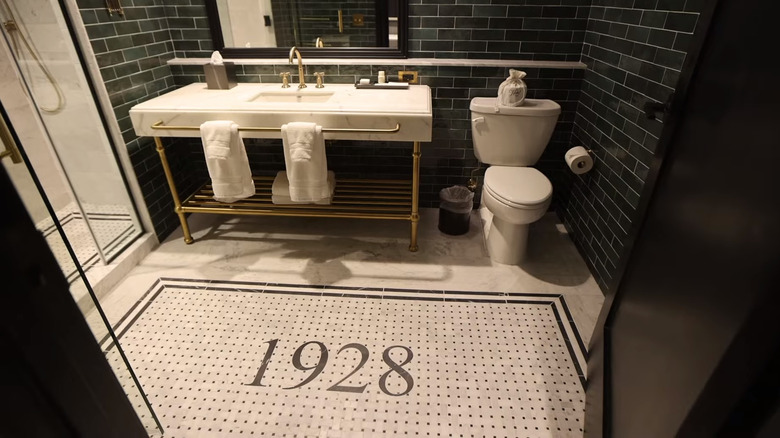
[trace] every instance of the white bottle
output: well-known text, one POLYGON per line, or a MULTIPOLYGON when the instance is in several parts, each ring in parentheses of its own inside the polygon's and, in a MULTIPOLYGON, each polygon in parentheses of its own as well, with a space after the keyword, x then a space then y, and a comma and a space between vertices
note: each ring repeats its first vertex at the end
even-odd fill
POLYGON ((382 84, 386 83, 386 80, 385 71, 379 71, 378 74, 378 83, 382 84))

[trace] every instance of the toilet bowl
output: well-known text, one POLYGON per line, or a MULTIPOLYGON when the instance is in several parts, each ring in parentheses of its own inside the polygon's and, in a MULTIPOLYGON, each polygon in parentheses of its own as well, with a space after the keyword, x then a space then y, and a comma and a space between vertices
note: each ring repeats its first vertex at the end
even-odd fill
POLYGON ((523 167, 492 166, 486 170, 483 186, 482 199, 486 208, 493 214, 492 225, 487 237, 487 245, 490 256, 494 261, 505 264, 517 264, 523 261, 526 251, 529 224, 538 220, 546 213, 552 198, 552 185, 544 175, 534 168, 523 167))
POLYGON ((526 99, 522 107, 501 107, 496 105, 496 98, 475 98, 471 100, 472 124, 472 133, 475 155, 481 162, 491 165, 485 172, 482 194, 482 202, 493 215, 492 223, 486 239, 488 251, 493 261, 505 264, 519 264, 525 259, 529 225, 542 217, 551 203, 552 195, 552 183, 539 171, 529 166, 535 164, 541 156, 551 137, 560 112, 560 105, 550 100, 526 99))

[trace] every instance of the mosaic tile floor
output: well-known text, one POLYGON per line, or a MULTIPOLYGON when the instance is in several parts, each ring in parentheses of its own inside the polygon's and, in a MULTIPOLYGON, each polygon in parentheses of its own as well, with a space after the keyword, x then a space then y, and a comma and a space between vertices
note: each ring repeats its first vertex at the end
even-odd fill
MULTIPOLYGON (((120 206, 89 206, 88 215, 93 232, 100 243, 104 245, 103 251, 108 258, 115 252, 121 250, 128 241, 137 234, 137 230, 129 214, 120 206)), ((58 218, 73 249, 85 272, 100 262, 99 256, 89 229, 81 214, 72 204, 57 213, 58 218)), ((69 282, 73 282, 79 277, 76 267, 61 238, 53 222, 50 217, 39 222, 36 226, 43 234, 51 250, 69 282)))
MULTIPOLYGON (((415 436, 579 437, 584 406, 584 345, 562 295, 297 285, 233 281, 212 281, 162 278, 154 284, 116 325, 116 331, 165 429, 165 436, 184 437, 272 436, 333 437, 410 435, 415 436)), ((110 361, 120 367, 117 351, 107 339, 102 340, 110 361)), ((132 403, 143 403, 137 395, 132 403)))
MULTIPOLYGON (((438 209, 421 209, 419 252, 408 252, 409 225, 398 221, 204 215, 193 215, 188 219, 196 242, 187 246, 178 230, 150 254, 101 302, 152 402, 169 437, 313 436, 364 437, 388 435, 558 437, 581 436, 583 355, 604 297, 557 217, 550 213, 531 227, 528 260, 521 267, 492 263, 485 248, 483 230, 491 220, 483 208, 473 215, 469 233, 451 237, 437 230, 438 209), (412 361, 402 366, 414 383, 409 393, 402 396, 387 395, 380 386, 381 377, 393 369, 382 359, 386 348, 390 357, 399 365, 412 353, 412 361), (367 387, 362 393, 327 390, 360 365, 365 346, 369 360, 340 386, 367 387), (321 373, 300 388, 284 390, 304 381, 318 363, 320 346, 329 352, 321 373), (258 385, 253 385, 274 339, 274 351, 258 385), (295 369, 295 351, 304 344, 298 364, 308 372, 295 369), (443 291, 472 291, 453 296, 443 291)), ((112 348, 108 355, 148 431, 156 437, 154 421, 112 348)), ((394 395, 405 391, 407 383, 397 371, 390 372, 383 383, 394 395)), ((86 315, 93 325, 101 324, 95 312, 86 315)))

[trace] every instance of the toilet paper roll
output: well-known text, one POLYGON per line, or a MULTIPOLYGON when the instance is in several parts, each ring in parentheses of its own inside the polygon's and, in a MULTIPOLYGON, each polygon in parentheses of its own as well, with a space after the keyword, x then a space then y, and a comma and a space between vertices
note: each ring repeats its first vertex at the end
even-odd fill
POLYGON ((568 150, 565 155, 565 161, 574 174, 583 174, 591 170, 593 166, 593 159, 585 148, 581 146, 577 146, 568 150))

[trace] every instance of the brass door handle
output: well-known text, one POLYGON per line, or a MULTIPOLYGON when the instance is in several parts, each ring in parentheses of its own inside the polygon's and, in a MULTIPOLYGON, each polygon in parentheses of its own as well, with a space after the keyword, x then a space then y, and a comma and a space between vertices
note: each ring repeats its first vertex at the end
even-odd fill
POLYGON ((343 18, 343 12, 340 8, 338 11, 338 21, 339 33, 343 33, 344 29, 343 18))
POLYGON ((0 159, 10 156, 13 163, 17 164, 22 162, 22 158, 17 145, 4 119, 0 116, 0 140, 6 148, 0 154, 0 159))

